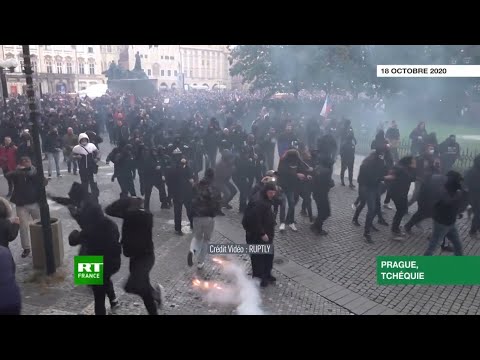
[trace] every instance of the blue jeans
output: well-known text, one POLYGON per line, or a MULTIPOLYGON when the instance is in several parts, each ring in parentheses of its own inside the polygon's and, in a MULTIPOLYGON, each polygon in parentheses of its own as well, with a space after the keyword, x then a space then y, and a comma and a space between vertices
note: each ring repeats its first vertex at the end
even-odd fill
POLYGON ((285 195, 288 205, 288 209, 286 217, 286 224, 288 225, 294 223, 295 223, 294 216, 295 218, 295 195, 294 191, 285 191, 285 195))
POLYGON ((56 172, 58 177, 60 174, 60 170, 59 166, 60 158, 60 152, 56 152, 58 151, 54 152, 47 152, 48 164, 48 176, 51 177, 52 173, 52 165, 53 161, 55 162, 56 172))
POLYGON ((446 237, 452 243, 454 250, 454 254, 457 256, 462 256, 463 254, 462 246, 456 224, 450 225, 445 225, 438 223, 434 221, 433 226, 432 235, 427 249, 424 255, 429 256, 433 255, 433 254, 442 240, 446 237))

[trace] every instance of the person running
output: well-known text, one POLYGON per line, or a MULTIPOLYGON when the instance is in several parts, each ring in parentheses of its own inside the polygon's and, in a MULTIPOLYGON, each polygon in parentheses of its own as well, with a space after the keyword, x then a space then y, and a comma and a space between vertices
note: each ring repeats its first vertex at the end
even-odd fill
POLYGON ((139 295, 142 299, 149 315, 158 315, 158 308, 162 308, 164 303, 163 296, 163 287, 158 283, 155 288, 152 287, 149 274, 155 262, 154 246, 152 238, 153 224, 153 215, 143 208, 143 200, 140 198, 125 198, 116 201, 106 207, 105 212, 107 215, 123 219, 121 242, 124 256, 131 258, 129 263, 130 274, 125 286, 125 292, 139 295))
POLYGON ((188 255, 187 262, 189 266, 193 266, 194 256, 197 263, 197 268, 202 270, 209 245, 214 228, 215 219, 221 208, 221 196, 219 191, 213 185, 214 175, 214 169, 208 168, 205 173, 205 177, 198 183, 194 185, 193 190, 192 209, 193 227, 194 235, 192 239, 188 255))

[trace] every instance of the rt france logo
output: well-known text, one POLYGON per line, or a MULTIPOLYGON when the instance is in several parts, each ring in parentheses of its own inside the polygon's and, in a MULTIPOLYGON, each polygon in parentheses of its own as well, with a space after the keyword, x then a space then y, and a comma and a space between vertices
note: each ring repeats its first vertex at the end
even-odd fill
POLYGON ((103 256, 74 256, 74 285, 103 285, 103 256))

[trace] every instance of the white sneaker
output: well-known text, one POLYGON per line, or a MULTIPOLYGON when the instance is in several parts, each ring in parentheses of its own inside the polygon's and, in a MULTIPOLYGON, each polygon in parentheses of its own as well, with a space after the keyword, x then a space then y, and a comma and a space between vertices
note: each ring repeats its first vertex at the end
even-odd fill
POLYGON ((356 210, 357 206, 356 208, 355 204, 352 204, 351 206, 352 210, 356 210))
POLYGON ((280 232, 284 232, 286 227, 285 223, 281 223, 279 229, 280 232))
POLYGON ((297 232, 298 230, 295 225, 294 223, 290 224, 289 223, 289 227, 290 227, 292 231, 297 232))
POLYGON ((382 206, 386 209, 392 210, 393 209, 389 204, 385 204, 382 206))
POLYGON ((201 270, 201 268, 202 270, 204 266, 204 262, 201 262, 197 264, 197 269, 201 270))

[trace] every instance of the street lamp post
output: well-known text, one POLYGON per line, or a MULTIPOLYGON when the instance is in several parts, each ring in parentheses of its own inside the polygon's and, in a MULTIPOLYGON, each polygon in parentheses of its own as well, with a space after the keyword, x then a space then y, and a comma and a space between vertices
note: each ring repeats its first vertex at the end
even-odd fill
POLYGON ((22 45, 24 64, 24 72, 26 76, 27 92, 28 101, 30 113, 30 121, 32 124, 32 137, 34 148, 35 162, 37 170, 37 180, 39 185, 39 201, 40 215, 43 233, 43 238, 45 253, 47 275, 54 274, 56 269, 54 256, 51 225, 49 209, 44 183, 44 173, 42 161, 39 133, 39 126, 38 121, 39 113, 37 110, 32 74, 33 74, 30 55, 30 49, 29 45, 22 45))
POLYGON ((4 105, 5 108, 7 105, 8 94, 8 90, 6 76, 5 70, 7 70, 11 73, 13 73, 15 68, 19 65, 16 59, 12 58, 10 59, 6 59, 2 61, 0 61, 0 73, 2 89, 2 94, 4 105))

